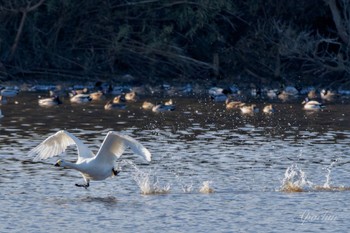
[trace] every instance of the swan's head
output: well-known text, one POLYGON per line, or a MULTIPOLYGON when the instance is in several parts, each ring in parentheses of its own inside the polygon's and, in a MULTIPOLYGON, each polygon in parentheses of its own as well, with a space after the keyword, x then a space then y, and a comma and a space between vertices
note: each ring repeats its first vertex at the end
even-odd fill
POLYGON ((61 159, 57 161, 54 166, 59 167, 63 166, 62 165, 62 160, 61 159))

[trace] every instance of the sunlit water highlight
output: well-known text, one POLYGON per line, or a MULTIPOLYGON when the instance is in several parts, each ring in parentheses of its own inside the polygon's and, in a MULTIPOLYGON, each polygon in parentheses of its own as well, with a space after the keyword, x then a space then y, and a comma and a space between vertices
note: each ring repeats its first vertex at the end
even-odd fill
MULTIPOLYGON (((124 111, 103 111, 103 100, 83 105, 74 105, 62 97, 64 104, 53 108, 39 108, 37 104, 38 93, 22 93, 0 108, 4 117, 0 119, 0 207, 0 232, 104 232, 108 231, 129 232, 155 232, 162 228, 167 232, 269 232, 314 231, 347 232, 349 228, 350 168, 349 162, 350 126, 350 106, 346 99, 337 103, 328 103, 325 110, 311 113, 303 111, 299 103, 275 103, 276 113, 269 115, 258 113, 254 115, 243 115, 238 111, 227 111, 224 105, 201 97, 175 98, 176 111, 157 114, 139 109, 143 99, 158 101, 156 97, 144 97, 140 102, 130 103, 124 111), (148 164, 128 150, 118 162, 121 172, 115 177, 99 182, 91 182, 89 189, 77 188, 73 184, 82 182, 82 177, 75 171, 53 167, 58 157, 35 163, 28 156, 28 151, 48 136, 62 129, 66 129, 87 143, 96 152, 107 132, 113 130, 135 137, 151 151, 153 160, 148 164)), ((70 148, 64 157, 72 162, 76 159, 75 148, 70 148)), ((261 110, 265 103, 258 103, 261 110)))

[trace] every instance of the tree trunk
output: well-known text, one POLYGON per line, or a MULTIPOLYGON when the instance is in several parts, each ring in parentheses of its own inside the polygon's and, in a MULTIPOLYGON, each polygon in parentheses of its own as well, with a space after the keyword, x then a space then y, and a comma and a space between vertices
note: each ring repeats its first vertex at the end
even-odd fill
POLYGON ((350 23, 348 22, 344 22, 344 20, 343 20, 339 9, 337 5, 337 0, 326 0, 326 1, 330 8, 332 14, 333 20, 335 24, 338 34, 342 41, 348 45, 349 43, 349 35, 345 27, 346 23, 350 23))
POLYGON ((27 15, 27 11, 25 10, 23 10, 21 19, 19 27, 13 44, 11 48, 11 53, 10 51, 9 59, 7 60, 11 61, 12 60, 17 49, 18 45, 23 29, 24 25, 27 15))
POLYGON ((213 69, 215 77, 218 77, 219 75, 219 67, 220 69, 219 64, 219 55, 216 51, 213 55, 213 69))
POLYGON ((45 0, 40 0, 38 3, 32 6, 30 6, 30 2, 28 2, 27 7, 23 8, 22 8, 18 11, 22 13, 22 15, 19 27, 13 44, 11 48, 10 54, 8 59, 10 62, 13 58, 17 49, 21 35, 23 31, 24 24, 26 20, 28 12, 30 12, 36 10, 39 6, 43 4, 45 0))

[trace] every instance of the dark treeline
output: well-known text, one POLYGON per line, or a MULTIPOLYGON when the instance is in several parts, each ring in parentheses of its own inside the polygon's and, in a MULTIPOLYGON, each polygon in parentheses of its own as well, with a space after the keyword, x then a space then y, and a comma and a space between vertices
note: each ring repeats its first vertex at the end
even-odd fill
POLYGON ((333 83, 347 82, 350 72, 349 54, 350 16, 350 0, 315 0, 293 1, 267 0, 130 0, 86 0, 82 1, 62 0, 2 0, 0 4, 0 51, 1 57, 0 70, 4 79, 14 79, 21 77, 45 76, 53 79, 64 78, 89 79, 110 79, 126 74, 130 74, 142 81, 148 82, 154 80, 176 81, 205 79, 210 80, 224 79, 235 80, 238 76, 242 80, 253 80, 257 82, 288 81, 326 82, 333 83))

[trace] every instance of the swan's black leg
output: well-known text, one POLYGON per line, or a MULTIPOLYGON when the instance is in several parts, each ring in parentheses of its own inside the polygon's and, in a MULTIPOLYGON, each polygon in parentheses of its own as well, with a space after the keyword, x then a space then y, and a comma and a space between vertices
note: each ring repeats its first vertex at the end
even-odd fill
POLYGON ((117 170, 113 168, 112 171, 112 173, 115 175, 113 176, 117 176, 118 175, 120 171, 117 170))
POLYGON ((87 184, 74 184, 78 187, 84 187, 86 190, 89 186, 89 182, 85 183, 87 184))

